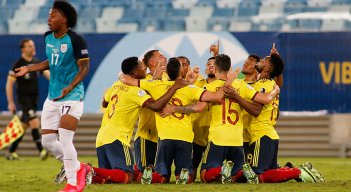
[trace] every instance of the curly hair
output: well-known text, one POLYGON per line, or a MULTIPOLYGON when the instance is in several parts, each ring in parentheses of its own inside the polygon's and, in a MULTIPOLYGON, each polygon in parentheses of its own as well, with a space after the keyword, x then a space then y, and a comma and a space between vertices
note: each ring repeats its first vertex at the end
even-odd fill
POLYGON ((270 57, 270 62, 272 66, 272 71, 271 69, 270 77, 273 78, 278 76, 282 74, 284 70, 285 66, 285 65, 283 61, 279 55, 274 53, 270 57))
POLYGON ((66 18, 67 20, 67 26, 70 28, 74 28, 77 24, 77 12, 75 8, 67 1, 63 0, 57 0, 53 3, 53 7, 51 8, 59 10, 66 18))

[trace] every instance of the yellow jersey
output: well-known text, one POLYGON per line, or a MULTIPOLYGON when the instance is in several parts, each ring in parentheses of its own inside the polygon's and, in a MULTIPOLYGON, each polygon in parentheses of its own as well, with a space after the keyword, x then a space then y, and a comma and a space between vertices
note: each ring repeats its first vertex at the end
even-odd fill
MULTIPOLYGON (((252 120, 250 126, 249 131, 251 138, 250 143, 252 143, 256 141, 262 137, 266 135, 272 139, 279 139, 279 137, 274 127, 276 123, 278 113, 279 99, 279 94, 271 103, 264 105, 261 112, 258 117, 252 117, 252 120)), ((255 90, 265 93, 273 91, 275 83, 275 81, 270 79, 262 79, 258 81, 257 81, 254 86, 255 90)))
POLYGON ((205 84, 207 84, 207 80, 200 74, 198 78, 195 80, 194 85, 201 88, 204 87, 205 84))
MULTIPOLYGON (((194 138, 193 142, 198 145, 203 146, 207 146, 208 142, 208 136, 211 119, 211 114, 210 107, 208 104, 208 106, 205 111, 204 111, 200 113, 192 113, 191 115, 193 128, 194 134, 194 138)), ((206 79, 203 79, 194 84, 195 85, 199 87, 200 86, 206 89, 206 84, 204 83, 207 83, 206 79)))
MULTIPOLYGON (((134 138, 135 140, 139 137, 155 142, 159 141, 158 140, 158 136, 156 126, 155 116, 155 112, 149 109, 145 108, 141 108, 139 112, 139 115, 138 128, 134 138)), ((152 77, 154 77, 150 74, 148 74, 145 79, 146 80, 152 80, 152 77)), ((163 75, 163 79, 161 80, 168 80, 166 79, 167 78, 169 78, 163 75)))
MULTIPOLYGON (((193 142, 194 134, 192 129, 191 116, 188 114, 175 113, 167 117, 163 118, 156 112, 156 124, 158 135, 161 140, 169 139, 174 140, 179 140, 189 142, 193 142)), ((192 85, 189 85, 183 88, 178 89, 169 102, 169 104, 176 106, 186 106, 199 100, 204 91, 203 89, 192 85)), ((174 81, 148 81, 142 80, 139 87, 145 90, 156 100, 163 96, 167 91, 174 83, 174 81)))
MULTIPOLYGON (((243 142, 250 142, 250 137, 249 132, 248 130, 251 122, 252 116, 251 114, 250 114, 245 110, 242 111, 243 128, 243 142)), ((245 81, 244 79, 240 79, 242 80, 246 83, 250 85, 250 86, 254 86, 255 82, 256 81, 245 81)), ((250 99, 247 99, 245 100, 251 103, 254 102, 250 99)))
POLYGON ((151 98, 146 92, 138 87, 126 85, 119 81, 116 81, 113 85, 107 92, 104 97, 105 101, 107 101, 108 105, 105 111, 103 119, 96 140, 96 147, 99 147, 103 145, 109 144, 117 140, 121 141, 124 144, 129 146, 132 136, 135 124, 138 117, 140 107, 143 106, 144 102, 151 98))
MULTIPOLYGON (((211 102, 211 109, 210 109, 212 113, 210 126, 209 131, 209 140, 216 145, 223 146, 243 146, 243 126, 241 114, 242 113, 242 109, 239 104, 235 100, 227 98, 223 98, 222 102, 217 104, 211 102)), ((232 85, 239 95, 245 99, 252 99, 256 96, 257 92, 254 88, 247 84, 243 81, 239 80, 234 80, 232 85)), ((224 86, 225 82, 224 80, 216 80, 206 85, 206 90, 214 92, 219 88, 224 86)))

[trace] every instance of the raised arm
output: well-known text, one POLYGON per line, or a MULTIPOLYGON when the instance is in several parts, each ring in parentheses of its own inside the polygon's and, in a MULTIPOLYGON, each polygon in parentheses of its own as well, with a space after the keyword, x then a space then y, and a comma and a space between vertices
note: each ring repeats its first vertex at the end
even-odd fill
POLYGON ((72 82, 71 81, 70 85, 63 89, 61 93, 61 96, 58 97, 53 99, 53 101, 56 101, 63 98, 77 86, 85 77, 88 74, 89 70, 89 58, 85 58, 87 59, 81 59, 77 61, 78 66, 79 70, 72 82))
POLYGON ((175 93, 177 89, 178 89, 182 88, 188 84, 184 79, 178 78, 175 82, 168 90, 163 96, 156 100, 150 99, 146 101, 145 100, 144 107, 145 107, 153 111, 159 111, 166 106, 169 101, 175 93))
POLYGON ((48 60, 46 60, 40 63, 35 65, 23 66, 19 68, 17 68, 15 69, 16 73, 15 76, 18 77, 23 76, 28 73, 30 72, 37 71, 43 71, 49 69, 49 65, 48 60))
POLYGON ((207 102, 201 102, 199 101, 194 104, 192 104, 185 106, 178 106, 168 105, 165 107, 163 109, 160 113, 161 118, 162 117, 165 117, 170 115, 174 113, 181 113, 185 114, 196 113, 204 112, 207 107, 207 102))

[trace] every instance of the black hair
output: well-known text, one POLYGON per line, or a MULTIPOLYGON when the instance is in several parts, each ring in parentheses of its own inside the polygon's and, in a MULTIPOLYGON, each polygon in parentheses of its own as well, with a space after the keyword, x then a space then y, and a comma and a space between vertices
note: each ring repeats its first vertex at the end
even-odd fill
POLYGON ((208 60, 208 61, 216 58, 214 57, 210 57, 208 60))
POLYGON ((19 45, 19 49, 20 49, 24 48, 24 44, 32 40, 33 39, 27 38, 25 38, 21 40, 19 45))
POLYGON ((231 60, 229 56, 224 54, 220 54, 216 56, 215 60, 215 64, 216 68, 220 71, 218 72, 226 72, 230 70, 231 64, 231 60))
POLYGON ((177 58, 173 57, 169 59, 166 70, 169 77, 171 81, 173 81, 178 78, 181 65, 180 61, 177 58))
POLYGON ((275 53, 274 53, 270 55, 270 64, 272 65, 272 69, 270 75, 271 79, 272 78, 279 76, 283 73, 285 66, 284 62, 283 61, 279 55, 275 53))
POLYGON ((122 71, 124 74, 128 74, 131 75, 136 68, 137 68, 139 64, 138 61, 138 57, 134 57, 136 56, 133 57, 129 57, 123 60, 122 63, 122 67, 121 65, 122 71))
POLYGON ((153 56, 155 51, 156 52, 160 50, 151 50, 147 52, 144 54, 143 61, 143 62, 147 67, 149 62, 149 61, 153 56))
POLYGON ((262 58, 256 55, 252 54, 247 57, 249 58, 254 58, 256 61, 257 64, 261 59, 262 58))
POLYGON ((188 65, 190 65, 190 60, 185 56, 179 56, 176 58, 181 59, 185 59, 188 65))
POLYGON ((57 0, 53 3, 53 7, 51 8, 59 10, 66 18, 67 20, 67 26, 70 28, 74 28, 77 24, 77 14, 76 10, 68 1, 62 0, 57 0))

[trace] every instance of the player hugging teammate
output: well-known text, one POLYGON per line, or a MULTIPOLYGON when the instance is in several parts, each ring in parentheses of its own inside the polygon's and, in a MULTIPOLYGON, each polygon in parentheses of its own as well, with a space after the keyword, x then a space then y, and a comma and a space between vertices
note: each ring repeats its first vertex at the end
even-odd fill
MULTIPOLYGON (((323 176, 309 162, 296 167, 289 163, 282 167, 277 164, 279 137, 274 127, 279 116, 279 94, 283 76, 284 64, 274 45, 270 54, 262 59, 255 55, 250 55, 244 63, 242 69, 245 79, 236 79, 239 70, 231 71, 231 61, 229 56, 216 53, 209 59, 205 71, 207 78, 200 76, 198 66, 191 70, 189 59, 183 56, 167 60, 158 49, 149 51, 144 55, 142 62, 136 57, 127 58, 122 62, 121 69, 124 74, 110 88, 104 96, 102 106, 106 108, 96 142, 99 168, 91 166, 91 171, 87 178, 87 183, 140 183, 144 184, 159 183, 166 183, 170 182, 172 163, 175 165, 176 184, 183 184, 195 182, 197 169, 201 163, 200 180, 205 183, 221 182, 226 183, 246 182, 251 183, 275 183, 293 180, 304 182, 324 182, 323 176), (136 136, 132 138, 134 126, 139 117, 139 122, 136 136), (133 157, 130 144, 133 138, 136 162, 133 157), (146 66, 151 71, 146 75, 146 66)), ((210 47, 214 52, 219 50, 218 45, 210 47)), ((64 174, 58 176, 63 178, 64 174)))

